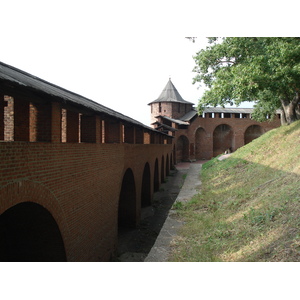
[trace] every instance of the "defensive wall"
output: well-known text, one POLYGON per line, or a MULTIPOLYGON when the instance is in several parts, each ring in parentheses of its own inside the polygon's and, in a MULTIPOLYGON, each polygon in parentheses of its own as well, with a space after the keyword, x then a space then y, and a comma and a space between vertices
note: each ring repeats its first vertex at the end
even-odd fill
POLYGON ((169 81, 157 99, 149 103, 151 110, 151 125, 157 130, 173 136, 173 151, 176 162, 194 160, 210 159, 226 151, 234 151, 258 137, 267 131, 280 126, 280 111, 277 111, 274 118, 268 118, 269 120, 265 122, 258 122, 252 119, 253 108, 231 108, 209 107, 205 109, 202 115, 199 115, 192 103, 183 99, 169 77, 169 81))
MULTIPOLYGON (((229 113, 224 119, 224 114, 216 113, 212 116, 212 113, 206 112, 203 117, 197 116, 190 124, 187 128, 178 128, 174 135, 177 147, 176 150, 176 158, 177 162, 183 160, 198 160, 209 159, 227 151, 233 152, 269 130, 279 127, 281 123, 279 114, 276 115, 274 120, 270 121, 260 122, 251 119, 250 114, 245 114, 243 118, 240 114, 229 113)), ((223 111, 230 111, 230 109, 224 109, 223 111)))
POLYGON ((151 205, 153 193, 158 190, 174 163, 174 154, 172 144, 173 137, 155 130, 121 114, 74 93, 70 92, 10 66, 0 63, 0 257, 0 261, 109 261, 114 254, 118 244, 118 230, 122 227, 134 227, 139 223, 142 208, 151 205))

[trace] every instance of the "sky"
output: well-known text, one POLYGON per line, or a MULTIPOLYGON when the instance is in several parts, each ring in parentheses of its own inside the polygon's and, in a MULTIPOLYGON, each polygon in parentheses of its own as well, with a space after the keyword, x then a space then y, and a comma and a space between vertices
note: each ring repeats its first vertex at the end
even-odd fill
MULTIPOLYGON (((206 46, 206 36, 219 36, 227 33, 237 36, 254 33, 260 33, 268 27, 261 11, 250 6, 246 12, 228 15, 222 6, 222 2, 216 1, 210 4, 189 0, 183 2, 163 0, 142 1, 132 0, 123 1, 119 0, 99 1, 92 0, 78 1, 54 0, 50 1, 22 0, 10 0, 1 2, 1 38, 0 61, 13 66, 52 83, 93 100, 150 126, 150 107, 148 103, 158 98, 170 78, 181 95, 184 99, 197 105, 204 89, 197 84, 191 84, 196 73, 192 71, 195 65, 193 57, 198 51, 206 46), (196 36, 195 44, 184 37, 196 36), (251 15, 252 10, 256 12, 255 24, 251 15), (245 30, 240 26, 242 22, 246 23, 245 30), (248 18, 252 22, 249 30, 248 18), (258 25, 258 32, 252 30, 258 25), (265 27, 259 27, 262 23, 265 27)), ((227 5, 235 5, 236 1, 227 1, 227 5)), ((277 5, 273 4, 273 13, 277 5)), ((262 2, 258 2, 262 8, 262 2)))
POLYGON ((62 1, 17 1, 11 0, 4 4, 5 9, 8 13, 1 17, 6 30, 1 32, 1 38, 3 42, 0 52, 0 61, 13 66, 52 83, 93 100, 150 126, 150 107, 148 103, 157 99, 170 78, 182 97, 186 100, 196 104, 202 93, 197 86, 192 84, 194 62, 193 57, 206 42, 206 37, 198 36, 195 43, 185 38, 187 34, 192 32, 177 31, 178 26, 174 26, 174 22, 183 22, 174 11, 174 20, 165 18, 173 13, 172 9, 176 7, 171 0, 162 12, 163 5, 157 6, 153 4, 146 5, 139 1, 62 1))

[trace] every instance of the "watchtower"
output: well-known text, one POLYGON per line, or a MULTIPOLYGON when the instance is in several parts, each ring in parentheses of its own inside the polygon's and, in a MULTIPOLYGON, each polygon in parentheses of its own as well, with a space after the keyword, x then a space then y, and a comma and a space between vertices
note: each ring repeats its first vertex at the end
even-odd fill
POLYGON ((183 99, 173 84, 170 77, 167 84, 157 99, 149 103, 151 107, 151 123, 155 122, 158 116, 165 116, 174 119, 179 119, 184 116, 187 112, 191 111, 194 104, 183 99))
POLYGON ((253 108, 233 108, 209 107, 204 110, 203 114, 199 115, 192 103, 183 99, 173 84, 170 78, 167 84, 158 98, 147 105, 151 105, 151 125, 157 130, 166 134, 173 136, 173 152, 174 162, 209 159, 227 151, 234 151, 240 147, 250 142, 269 130, 280 126, 280 111, 277 111, 275 117, 272 121, 258 122, 252 119, 253 108))

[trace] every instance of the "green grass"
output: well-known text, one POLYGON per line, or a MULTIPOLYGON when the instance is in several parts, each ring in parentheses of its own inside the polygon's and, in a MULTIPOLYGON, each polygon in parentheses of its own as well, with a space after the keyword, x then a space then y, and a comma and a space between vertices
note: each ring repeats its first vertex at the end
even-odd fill
POLYGON ((221 161, 215 158, 204 164, 201 172, 202 192, 187 203, 175 207, 178 217, 186 223, 172 245, 172 254, 169 261, 300 261, 300 122, 296 122, 291 125, 272 130, 238 150, 225 160, 221 161))

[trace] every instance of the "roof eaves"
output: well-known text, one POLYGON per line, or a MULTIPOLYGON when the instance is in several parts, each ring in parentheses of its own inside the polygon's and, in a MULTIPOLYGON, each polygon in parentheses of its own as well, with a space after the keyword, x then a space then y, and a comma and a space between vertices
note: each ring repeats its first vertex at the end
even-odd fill
POLYGON ((93 111, 97 113, 102 113, 107 115, 133 124, 144 128, 148 130, 155 131, 152 127, 147 126, 140 122, 113 110, 85 97, 65 89, 28 73, 6 64, 0 62, 0 80, 24 87, 29 88, 34 91, 41 92, 50 96, 58 99, 62 99, 64 102, 68 102, 74 105, 86 108, 93 111))
POLYGON ((169 117, 160 115, 161 116, 157 116, 156 118, 160 117, 170 121, 174 123, 176 123, 182 125, 190 125, 189 123, 178 119, 173 119, 169 117))

